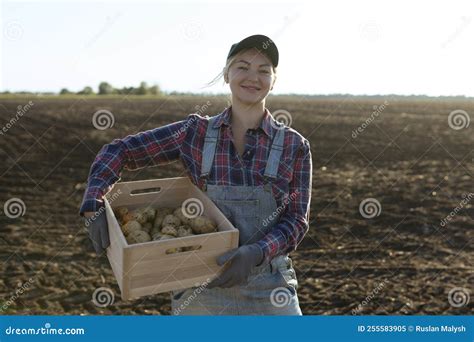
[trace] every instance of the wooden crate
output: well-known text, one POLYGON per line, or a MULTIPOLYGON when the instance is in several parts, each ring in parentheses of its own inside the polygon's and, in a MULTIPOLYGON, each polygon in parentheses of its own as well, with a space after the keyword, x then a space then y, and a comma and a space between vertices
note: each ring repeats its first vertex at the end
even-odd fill
POLYGON ((222 267, 217 265, 216 258, 220 255, 231 249, 238 247, 239 232, 208 197, 186 177, 173 178, 117 183, 107 194, 104 199, 109 228, 110 246, 107 250, 107 255, 115 276, 120 287, 122 299, 127 300, 143 296, 187 288, 213 280, 221 271, 222 267), (155 208, 170 207, 175 208, 180 206, 185 199, 197 198, 203 205, 203 215, 213 219, 217 224, 218 232, 159 241, 152 241, 144 243, 128 245, 113 212, 113 208, 125 206, 131 210, 146 206, 155 208), (166 249, 198 245, 202 247, 197 250, 167 254, 166 249))

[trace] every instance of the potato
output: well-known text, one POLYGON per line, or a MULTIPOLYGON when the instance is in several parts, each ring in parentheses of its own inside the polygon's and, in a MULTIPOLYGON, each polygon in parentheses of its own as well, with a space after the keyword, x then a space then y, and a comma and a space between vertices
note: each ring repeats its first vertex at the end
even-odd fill
POLYGON ((154 229, 161 229, 162 225, 162 222, 165 216, 172 214, 173 210, 172 208, 160 208, 156 209, 156 214, 153 226, 154 229))
POLYGON ((191 227, 190 227, 186 225, 182 225, 177 228, 177 236, 180 237, 189 236, 194 235, 192 231, 191 227))
POLYGON ((146 208, 141 208, 134 211, 133 213, 134 219, 138 222, 143 225, 148 222, 154 220, 155 216, 155 209, 154 209, 150 207, 144 207, 146 208))
POLYGON ((198 234, 202 234, 209 233, 216 231, 216 225, 214 221, 204 216, 200 216, 193 219, 192 219, 191 223, 191 227, 194 233, 198 234))
POLYGON ((182 224, 184 224, 189 225, 191 221, 191 218, 187 217, 184 215, 182 207, 179 207, 174 210, 173 215, 179 218, 182 224))
POLYGON ((129 244, 140 243, 151 241, 151 239, 150 235, 146 232, 142 230, 135 230, 128 235, 127 240, 127 241, 129 244))
POLYGON ((151 236, 153 241, 154 240, 160 240, 161 236, 163 236, 163 234, 159 231, 152 231, 151 236))
POLYGON ((141 212, 142 211, 137 209, 137 210, 130 212, 132 216, 132 220, 139 222, 142 225, 146 223, 146 216, 141 212))
POLYGON ((143 230, 149 233, 152 231, 153 226, 151 222, 147 222, 142 226, 142 230, 143 230))
POLYGON ((153 223, 154 220, 156 215, 156 209, 155 209, 151 207, 147 207, 145 211, 147 213, 148 217, 148 222, 153 223))
POLYGON ((125 236, 128 236, 131 232, 139 230, 142 230, 142 228, 141 224, 136 221, 132 221, 128 221, 128 222, 122 226, 122 230, 125 236))
POLYGON ((153 227, 151 230, 150 234, 153 236, 154 234, 161 233, 161 229, 160 229, 153 227))
POLYGON ((162 227, 169 225, 176 227, 180 226, 181 224, 181 220, 177 217, 171 214, 165 216, 162 223, 162 227))
POLYGON ((123 215, 121 219, 121 223, 124 224, 129 223, 127 222, 132 221, 136 220, 134 218, 133 212, 128 211, 127 213, 123 215))
POLYGON ((153 226, 154 231, 155 230, 160 230, 162 226, 162 222, 165 216, 159 215, 158 214, 155 218, 153 226))
POLYGON ((167 235, 171 235, 175 237, 179 235, 178 234, 176 227, 175 227, 171 225, 166 225, 161 229, 161 233, 167 235))
POLYGON ((156 240, 164 240, 173 239, 176 237, 169 235, 163 234, 156 240))
POLYGON ((157 230, 161 229, 162 222, 164 218, 164 216, 158 215, 156 215, 153 225, 153 229, 155 230, 156 228, 157 230))
POLYGON ((118 207, 114 209, 114 213, 116 217, 119 221, 122 221, 125 216, 128 212, 128 208, 126 207, 118 207))

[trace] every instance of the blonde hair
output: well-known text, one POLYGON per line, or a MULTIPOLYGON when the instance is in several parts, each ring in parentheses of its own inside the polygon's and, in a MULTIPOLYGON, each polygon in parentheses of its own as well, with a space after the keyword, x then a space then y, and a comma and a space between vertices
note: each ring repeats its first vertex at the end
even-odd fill
MULTIPOLYGON (((249 48, 241 51, 235 55, 228 59, 227 58, 226 64, 223 69, 214 79, 207 83, 205 87, 209 87, 215 84, 219 81, 220 78, 224 78, 224 84, 227 83, 225 79, 231 65, 234 63, 238 56, 239 56, 243 53, 254 48, 249 48)), ((275 80, 276 78, 277 73, 277 69, 276 67, 272 65, 272 69, 274 74, 275 80)))

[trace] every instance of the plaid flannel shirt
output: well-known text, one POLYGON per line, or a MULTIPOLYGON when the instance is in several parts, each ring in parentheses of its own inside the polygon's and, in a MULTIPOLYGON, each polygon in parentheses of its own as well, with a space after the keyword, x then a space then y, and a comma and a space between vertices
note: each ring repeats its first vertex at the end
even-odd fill
MULTIPOLYGON (((136 170, 149 166, 161 165, 180 160, 192 182, 200 188, 203 182, 200 177, 202 152, 208 119, 197 114, 190 114, 186 119, 120 139, 116 139, 102 147, 91 166, 87 187, 79 213, 98 211, 104 204, 102 198, 114 183, 120 180, 122 169, 136 170)), ((292 128, 285 127, 284 148, 279 165, 277 179, 273 182, 272 191, 281 214, 279 221, 274 225, 270 232, 256 243, 262 248, 266 262, 278 255, 294 251, 309 229, 309 214, 312 184, 312 162, 309 141, 292 128)), ((240 157, 233 143, 230 122, 232 106, 220 113, 215 125, 220 126, 220 138, 208 184, 225 185, 246 185, 255 186, 264 184, 263 174, 277 125, 271 122, 275 120, 267 108, 259 127, 247 130, 245 152, 240 157)))

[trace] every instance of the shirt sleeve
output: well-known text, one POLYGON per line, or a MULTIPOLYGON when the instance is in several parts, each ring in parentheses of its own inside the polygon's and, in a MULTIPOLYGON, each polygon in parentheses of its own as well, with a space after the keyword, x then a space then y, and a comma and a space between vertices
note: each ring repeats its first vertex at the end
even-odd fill
POLYGON ((123 168, 130 170, 137 170, 149 166, 154 166, 171 162, 179 159, 181 146, 186 137, 187 131, 195 119, 194 114, 190 114, 187 119, 136 134, 127 136, 122 139, 115 139, 110 143, 103 146, 93 162, 89 173, 87 186, 79 213, 82 216, 84 212, 95 212, 105 205, 102 199, 103 195, 109 191, 111 186, 116 183, 120 179, 123 168))
POLYGON ((271 230, 271 231, 256 243, 263 249, 264 258, 262 262, 268 262, 276 256, 294 251, 309 229, 309 216, 312 185, 312 161, 309 141, 305 139, 297 152, 294 167, 293 179, 289 185, 289 194, 286 209, 280 219, 271 230))

